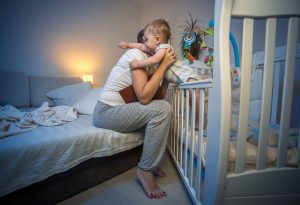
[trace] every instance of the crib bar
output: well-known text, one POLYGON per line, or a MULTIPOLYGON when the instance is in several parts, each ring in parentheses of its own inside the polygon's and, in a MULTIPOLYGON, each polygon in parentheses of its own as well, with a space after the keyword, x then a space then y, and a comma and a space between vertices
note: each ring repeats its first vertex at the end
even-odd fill
POLYGON ((189 94, 188 90, 184 90, 185 92, 185 122, 186 122, 185 125, 185 132, 184 137, 185 141, 184 144, 185 142, 184 157, 184 173, 187 178, 187 172, 188 156, 188 145, 189 141, 188 136, 189 118, 189 94))
MULTIPOLYGON (((173 91, 170 89, 169 89, 167 93, 167 98, 168 102, 172 105, 172 97, 173 97, 171 92, 173 91)), ((167 140, 168 147, 170 145, 171 135, 171 131, 173 127, 173 126, 172 122, 170 126, 169 136, 167 140)))
POLYGON ((269 124, 271 107, 272 91, 273 80, 274 64, 275 37, 276 33, 276 18, 268 18, 266 21, 265 47, 264 66, 263 82, 262 103, 261 116, 260 129, 258 147, 257 162, 256 169, 259 170, 265 169, 266 165, 266 158, 268 142, 269 130, 269 124))
POLYGON ((203 140, 204 120, 205 94, 205 89, 200 89, 199 109, 199 128, 197 146, 197 167, 195 183, 196 184, 195 189, 196 194, 196 198, 200 201, 201 186, 201 182, 202 164, 202 150, 203 140))
POLYGON ((176 112, 177 113, 176 116, 176 128, 177 132, 176 139, 176 159, 178 163, 179 160, 179 148, 180 144, 179 140, 180 134, 180 118, 179 120, 180 112, 180 94, 179 90, 176 89, 175 93, 177 101, 176 112))
POLYGON ((176 155, 175 147, 176 139, 176 135, 177 135, 176 131, 175 127, 176 129, 176 117, 175 119, 176 111, 177 104, 176 97, 176 90, 172 90, 174 91, 172 93, 174 97, 173 102, 173 109, 175 112, 174 111, 173 126, 173 130, 172 128, 173 133, 171 141, 173 153, 175 157, 176 155))
POLYGON ((175 95, 174 104, 174 112, 175 110, 174 115, 174 130, 173 145, 174 155, 177 159, 177 154, 176 150, 177 144, 177 137, 178 133, 176 128, 178 127, 177 124, 177 105, 178 107, 177 103, 178 105, 177 99, 176 90, 174 90, 174 97, 175 95))
MULTIPOLYGON (((175 155, 174 144, 174 140, 176 133, 176 131, 173 126, 172 133, 171 137, 172 135, 171 142, 171 147, 174 157, 175 155)), ((176 96, 174 94, 174 89, 172 92, 174 96, 172 103, 173 110, 175 110, 176 106, 176 96)), ((173 122, 172 123, 174 127, 175 125, 175 118, 172 119, 173 122)))
POLYGON ((290 122, 292 104, 293 86, 295 69, 296 53, 296 49, 298 34, 298 21, 299 21, 298 17, 290 17, 289 20, 288 31, 287 44, 287 48, 285 66, 285 71, 284 82, 282 102, 281 116, 280 125, 279 142, 278 153, 277 167, 281 168, 285 167, 286 159, 287 145, 288 133, 290 122))
POLYGON ((193 81, 185 83, 179 85, 180 89, 195 88, 208 88, 212 87, 212 79, 203 79, 205 80, 193 81))
POLYGON ((202 141, 204 133, 204 125, 205 93, 205 88, 213 86, 210 80, 205 84, 200 82, 189 84, 183 84, 175 88, 172 87, 168 89, 168 99, 172 105, 173 110, 174 110, 172 118, 172 127, 173 131, 168 140, 168 148, 177 168, 185 186, 186 186, 189 193, 194 203, 199 205, 202 204, 200 198, 202 196, 201 191, 201 184, 202 156, 203 148, 202 141), (196 116, 199 117, 199 129, 198 136, 196 136, 196 116), (197 161, 195 165, 194 160, 196 145, 197 147, 197 161), (197 107, 199 104, 199 111, 197 107))
MULTIPOLYGON (((174 123, 171 123, 170 130, 170 132, 168 140, 168 145, 171 147, 172 134, 173 124, 174 123)), ((170 95, 168 96, 170 100, 171 101, 169 101, 172 107, 173 108, 172 104, 173 106, 173 101, 174 97, 173 94, 173 90, 170 90, 168 94, 170 95)))
POLYGON ((191 121, 191 126, 190 143, 191 147, 190 152, 190 179, 189 177, 190 186, 193 187, 193 183, 194 163, 194 147, 195 123, 195 112, 196 108, 195 104, 196 98, 196 90, 194 89, 192 89, 192 104, 191 121))
POLYGON ((182 169, 183 165, 183 137, 184 131, 183 127, 184 127, 183 123, 184 118, 183 114, 184 108, 184 90, 180 89, 180 97, 181 105, 180 105, 182 113, 181 112, 180 119, 180 166, 182 169))
MULTIPOLYGON (((173 135, 174 131, 173 126, 174 128, 174 119, 172 119, 171 122, 171 127, 170 134, 169 143, 172 153, 174 152, 173 149, 172 140, 174 136, 173 135)), ((173 110, 174 110, 174 100, 175 96, 173 95, 174 91, 173 90, 171 91, 172 95, 171 105, 173 110)))
POLYGON ((239 120, 237 146, 237 154, 236 165, 235 170, 236 168, 236 173, 240 173, 244 172, 245 166, 246 146, 247 138, 248 122, 249 104, 251 73, 252 52, 253 36, 253 29, 254 21, 253 19, 245 18, 243 22, 243 42, 242 49, 243 47, 242 54, 243 54, 241 67, 242 66, 241 78, 240 97, 239 120))

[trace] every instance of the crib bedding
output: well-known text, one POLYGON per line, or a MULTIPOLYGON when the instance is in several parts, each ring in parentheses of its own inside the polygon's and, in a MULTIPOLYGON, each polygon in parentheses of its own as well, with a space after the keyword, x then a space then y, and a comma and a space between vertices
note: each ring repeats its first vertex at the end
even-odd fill
MULTIPOLYGON (((257 161, 258 147, 258 146, 254 144, 247 141, 246 146, 246 161, 245 159, 246 164, 251 165, 255 165, 257 161)), ((277 147, 269 146, 268 145, 267 154, 267 162, 268 166, 274 166, 276 162, 277 156, 277 147)), ((292 147, 287 150, 287 165, 290 166, 295 166, 297 163, 297 151, 296 147, 292 147)), ((232 140, 230 141, 229 150, 229 161, 230 163, 234 163, 236 158, 237 150, 237 142, 236 140, 232 140)), ((206 141, 206 137, 203 138, 203 142, 202 159, 204 165, 205 163, 205 159, 206 141)))
POLYGON ((0 140, 0 197, 21 188, 43 180, 53 175, 67 170, 90 158, 106 156, 110 156, 114 154, 134 148, 142 144, 143 140, 143 132, 127 133, 120 133, 110 130, 94 127, 92 123, 92 115, 79 115, 77 120, 60 126, 50 127, 45 127, 41 126, 33 130, 20 134, 4 138, 0 140))
MULTIPOLYGON (((255 169, 255 166, 257 162, 258 146, 254 143, 250 141, 249 140, 246 144, 246 156, 245 161, 247 166, 245 167, 248 169, 255 169)), ((232 136, 230 141, 229 150, 229 162, 231 166, 230 166, 228 170, 234 170, 234 165, 236 158, 237 150, 237 144, 236 137, 232 136)), ((278 147, 273 144, 268 146, 267 153, 267 165, 271 167, 275 165, 277 157, 277 148, 278 147)), ((297 164, 297 148, 294 146, 292 146, 287 149, 287 166, 296 166, 297 164)), ((202 145, 203 145, 201 154, 203 166, 205 166, 206 162, 206 150, 207 138, 205 135, 202 139, 202 145)), ((194 158, 197 158, 198 131, 195 131, 194 138, 193 137, 194 151, 194 158)), ((191 150, 191 143, 189 143, 189 150, 191 150)), ((185 143, 184 141, 183 144, 185 143)))

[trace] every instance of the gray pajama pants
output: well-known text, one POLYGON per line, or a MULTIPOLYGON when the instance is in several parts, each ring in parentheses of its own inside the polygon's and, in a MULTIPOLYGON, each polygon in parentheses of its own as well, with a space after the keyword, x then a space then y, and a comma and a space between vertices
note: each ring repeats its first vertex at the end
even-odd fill
POLYGON ((144 105, 138 102, 115 106, 108 105, 99 101, 97 103, 94 110, 93 121, 94 126, 121 132, 132 132, 145 127, 145 135, 142 155, 138 166, 144 170, 153 170, 157 168, 163 156, 166 147, 167 139, 169 133, 172 111, 172 109, 169 103, 163 100, 154 100, 149 103, 150 104, 144 105))

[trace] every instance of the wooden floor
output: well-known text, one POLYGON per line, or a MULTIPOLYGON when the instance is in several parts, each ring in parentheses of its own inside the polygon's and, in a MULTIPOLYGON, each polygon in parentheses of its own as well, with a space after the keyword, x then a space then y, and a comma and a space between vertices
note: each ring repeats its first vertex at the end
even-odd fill
POLYGON ((168 175, 165 177, 157 178, 157 182, 162 189, 167 192, 168 196, 160 199, 149 199, 144 193, 140 185, 134 178, 134 174, 135 168, 129 170, 107 181, 59 203, 59 205, 108 205, 114 204, 115 205, 141 205, 139 204, 148 205, 153 205, 151 204, 160 205, 192 205, 192 202, 181 181, 175 167, 172 162, 170 157, 168 153, 166 152, 162 161, 161 166, 165 171, 168 175))

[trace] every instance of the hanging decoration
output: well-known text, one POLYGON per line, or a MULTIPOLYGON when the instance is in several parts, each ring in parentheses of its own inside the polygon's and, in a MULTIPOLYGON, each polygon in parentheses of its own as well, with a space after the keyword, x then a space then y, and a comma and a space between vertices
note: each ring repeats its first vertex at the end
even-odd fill
POLYGON ((190 63, 193 63, 194 60, 198 60, 200 55, 200 46, 202 42, 201 35, 201 30, 196 24, 198 23, 198 19, 197 18, 195 19, 192 17, 190 13, 189 12, 190 20, 191 21, 186 21, 186 25, 179 26, 184 29, 181 42, 181 47, 183 59, 185 59, 189 60, 190 63))

